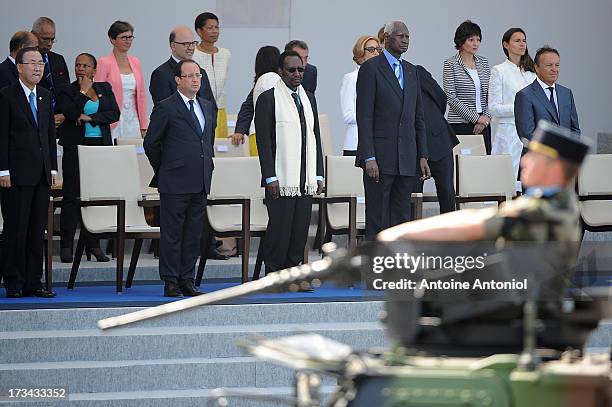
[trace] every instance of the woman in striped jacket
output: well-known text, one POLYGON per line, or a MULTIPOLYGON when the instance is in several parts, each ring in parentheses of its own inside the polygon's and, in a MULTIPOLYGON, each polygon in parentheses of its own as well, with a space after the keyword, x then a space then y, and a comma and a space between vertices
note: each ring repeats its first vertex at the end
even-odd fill
POLYGON ((459 25, 455 33, 454 39, 455 47, 458 53, 444 61, 443 76, 443 87, 448 99, 449 110, 448 115, 448 121, 457 134, 483 134, 487 153, 490 154, 491 150, 490 115, 488 111, 488 90, 490 75, 490 67, 487 59, 477 54, 482 38, 480 26, 468 20, 459 25))

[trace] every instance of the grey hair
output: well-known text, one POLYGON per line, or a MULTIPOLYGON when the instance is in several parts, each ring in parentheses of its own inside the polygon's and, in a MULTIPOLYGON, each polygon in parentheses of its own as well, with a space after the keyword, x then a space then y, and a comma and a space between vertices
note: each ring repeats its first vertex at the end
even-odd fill
POLYGON ((405 24, 401 21, 395 20, 396 21, 391 21, 385 24, 384 29, 384 33, 389 35, 393 33, 399 24, 405 24))
POLYGON ((47 24, 52 26, 55 27, 55 23, 54 22, 51 18, 47 17, 39 17, 34 21, 31 32, 41 32, 42 26, 47 24))

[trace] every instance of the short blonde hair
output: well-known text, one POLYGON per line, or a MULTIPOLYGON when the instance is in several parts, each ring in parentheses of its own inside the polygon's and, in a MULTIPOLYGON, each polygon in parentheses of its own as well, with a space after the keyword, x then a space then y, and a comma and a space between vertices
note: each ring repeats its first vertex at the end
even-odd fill
POLYGON ((366 35, 358 38, 353 48, 353 61, 359 65, 363 62, 363 58, 365 57, 365 45, 368 41, 373 40, 377 42, 377 46, 381 45, 376 37, 366 35))

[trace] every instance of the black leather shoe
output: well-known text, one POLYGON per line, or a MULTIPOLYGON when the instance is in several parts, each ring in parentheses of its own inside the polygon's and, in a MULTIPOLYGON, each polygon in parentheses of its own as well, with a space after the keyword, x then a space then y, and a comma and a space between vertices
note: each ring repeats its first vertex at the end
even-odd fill
POLYGON ((210 250, 207 256, 207 259, 216 260, 228 260, 229 258, 228 256, 221 254, 217 249, 214 249, 210 250))
POLYGON ((185 296, 198 296, 204 294, 204 293, 199 291, 191 280, 190 280, 179 283, 180 289, 185 296))
POLYGON ((70 248, 61 248, 60 253, 60 259, 62 263, 72 263, 73 261, 73 256, 72 249, 70 248))
POLYGON ((165 282, 164 291, 164 296, 167 297, 183 297, 183 295, 178 285, 177 284, 172 282, 167 281, 165 282))
POLYGON ((55 293, 51 291, 47 291, 46 289, 40 288, 42 289, 30 290, 23 290, 23 296, 26 297, 33 297, 48 298, 52 298, 56 296, 56 293, 55 293))
POLYGON ((9 298, 20 298, 23 296, 21 290, 17 290, 5 289, 6 291, 6 297, 9 298))

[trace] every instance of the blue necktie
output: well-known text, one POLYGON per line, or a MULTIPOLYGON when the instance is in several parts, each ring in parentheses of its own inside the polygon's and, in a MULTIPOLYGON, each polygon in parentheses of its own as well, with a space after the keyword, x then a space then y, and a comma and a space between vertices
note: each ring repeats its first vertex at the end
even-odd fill
POLYGON ((293 98, 299 113, 301 113, 303 108, 301 102, 301 101, 297 92, 292 92, 291 94, 293 98))
POLYGON ((558 110, 554 100, 554 87, 548 87, 547 89, 549 90, 550 94, 550 95, 549 99, 558 120, 560 120, 558 110))
POLYGON ((35 97, 35 93, 32 91, 29 95, 28 100, 29 98, 29 103, 34 119, 36 123, 36 126, 38 126, 38 121, 36 104, 35 97))
POLYGON ((199 135, 201 136, 203 132, 203 130, 195 112, 194 106, 194 102, 193 100, 189 100, 190 109, 190 113, 193 121, 196 126, 197 127, 195 128, 200 130, 199 135))
POLYGON ((400 86, 403 90, 403 80, 400 67, 400 63, 397 61, 393 63, 395 75, 398 80, 400 86))

